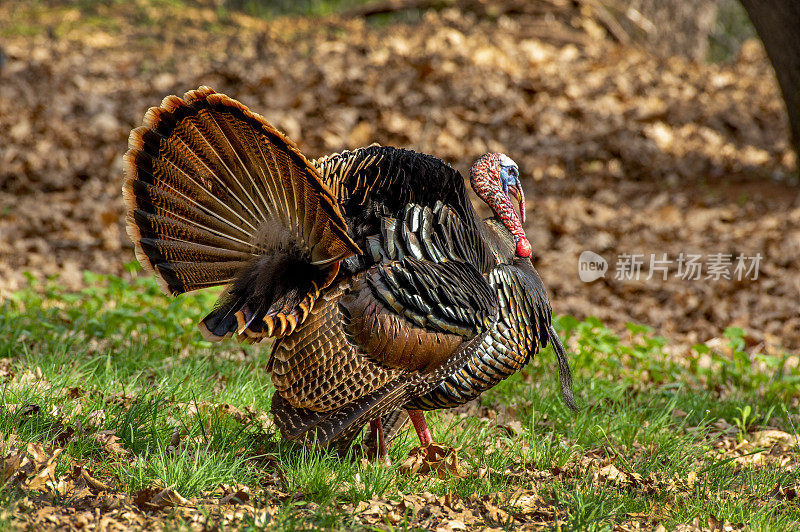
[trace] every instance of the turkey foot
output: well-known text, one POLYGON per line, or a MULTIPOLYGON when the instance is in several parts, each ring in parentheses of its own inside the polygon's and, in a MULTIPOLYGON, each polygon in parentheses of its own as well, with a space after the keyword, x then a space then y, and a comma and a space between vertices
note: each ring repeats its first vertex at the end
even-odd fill
POLYGON ((419 438, 421 445, 411 450, 408 457, 401 466, 401 471, 410 474, 424 474, 433 471, 442 479, 452 475, 460 476, 461 472, 458 461, 457 449, 433 442, 432 436, 424 417, 424 413, 419 410, 407 410, 419 438))
POLYGON ((462 472, 460 467, 457 453, 457 449, 433 442, 416 447, 410 451, 407 459, 401 464, 400 471, 406 474, 418 474, 422 475, 430 473, 435 473, 439 478, 444 479, 453 476, 461 476, 462 472))

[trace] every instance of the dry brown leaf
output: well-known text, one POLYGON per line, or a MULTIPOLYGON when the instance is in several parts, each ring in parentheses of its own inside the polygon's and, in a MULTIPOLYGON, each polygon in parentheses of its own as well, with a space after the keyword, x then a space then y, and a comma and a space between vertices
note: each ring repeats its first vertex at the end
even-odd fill
POLYGON ((149 510, 153 509, 150 502, 155 495, 161 491, 160 489, 148 487, 140 490, 136 492, 133 496, 133 504, 142 510, 149 510))
POLYGON ((718 519, 712 514, 710 514, 708 520, 709 527, 712 532, 722 532, 725 528, 725 522, 718 519))
POLYGON ((509 420, 496 426, 501 429, 506 433, 508 437, 513 439, 522 434, 524 430, 522 425, 520 421, 515 419, 513 420, 509 420))
POLYGON ((92 491, 86 486, 84 481, 77 482, 70 476, 59 479, 54 486, 54 491, 64 497, 69 497, 74 500, 79 500, 88 497, 95 497, 96 493, 92 491))
POLYGON ((441 445, 434 442, 424 446, 419 446, 413 449, 409 453, 409 457, 404 460, 400 467, 400 471, 405 474, 418 474, 422 475, 431 472, 435 472, 439 478, 446 478, 449 476, 461 476, 463 473, 459 463, 457 449, 441 445))
POLYGON ((9 451, 4 459, 2 477, 0 484, 0 486, 4 485, 11 477, 15 475, 20 468, 23 459, 24 453, 22 450, 13 450, 9 451))
POLYGON ((511 520, 511 516, 504 510, 488 502, 483 502, 483 516, 487 523, 499 526, 507 526, 511 520))
POLYGON ((785 486, 779 483, 773 489, 770 493, 771 496, 779 500, 785 500, 791 502, 796 501, 800 492, 800 484, 789 486, 785 486))
POLYGON ((170 486, 160 491, 151 498, 150 504, 158 508, 181 506, 185 506, 191 503, 170 486))
POLYGON ((798 445, 797 437, 786 432, 774 429, 769 429, 767 430, 757 431, 752 434, 752 445, 759 446, 770 447, 779 444, 788 447, 798 445))
POLYGON ((97 492, 102 491, 106 491, 110 489, 108 485, 99 480, 94 478, 86 469, 80 468, 80 476, 86 484, 92 491, 97 492))
POLYGON ((600 478, 604 478, 612 482, 620 483, 624 483, 628 481, 627 475, 621 471, 616 468, 613 464, 610 464, 600 469, 597 473, 600 478))
POLYGON ((117 436, 115 430, 104 430, 93 434, 92 438, 96 442, 115 459, 126 459, 131 457, 132 453, 123 447, 121 443, 121 439, 117 436))
POLYGON ((459 520, 455 519, 450 519, 443 522, 440 526, 436 528, 436 532, 449 532, 467 530, 467 527, 465 523, 459 520))
POLYGON ((0 359, 0 383, 7 383, 14 379, 15 374, 11 369, 11 359, 5 358, 0 359))
POLYGON ((183 497, 183 496, 171 487, 161 489, 155 488, 145 488, 139 491, 134 495, 133 502, 136 506, 143 510, 159 510, 170 507, 190 506, 191 502, 183 497))
POLYGON ((393 509, 388 511, 384 517, 389 523, 394 524, 398 524, 402 518, 400 514, 397 510, 393 509))
POLYGON ((514 513, 515 517, 523 516, 529 514, 534 514, 539 512, 540 503, 542 502, 537 490, 535 489, 527 489, 525 490, 519 489, 511 495, 508 501, 514 509, 514 513))
POLYGON ((658 487, 672 493, 688 493, 692 491, 698 480, 698 476, 696 471, 690 471, 684 479, 676 473, 670 478, 664 481, 656 480, 652 473, 650 479, 655 479, 654 484, 658 487))
POLYGON ((274 425, 271 414, 268 412, 257 411, 249 407, 242 409, 226 403, 216 403, 204 401, 196 401, 189 403, 175 403, 175 407, 192 414, 201 414, 205 415, 216 414, 222 414, 230 417, 240 423, 245 423, 258 422, 261 427, 265 432, 275 426, 274 425))
POLYGON ((689 491, 693 490, 694 486, 697 482, 698 478, 696 471, 692 470, 687 475, 686 482, 687 490, 689 491))
POLYGON ((237 489, 237 490, 233 492, 226 495, 219 500, 220 504, 240 504, 248 502, 250 499, 250 495, 245 491, 241 489, 237 489))
POLYGON ((71 387, 67 390, 66 397, 67 400, 73 400, 82 397, 86 395, 86 391, 82 388, 75 386, 71 387))
POLYGON ((101 427, 105 423, 107 416, 105 410, 101 409, 97 409, 92 411, 87 415, 86 420, 87 425, 95 430, 101 427))
POLYGON ((51 454, 47 453, 41 445, 37 444, 28 444, 28 452, 33 458, 36 468, 36 474, 26 482, 23 483, 23 488, 31 490, 42 490, 48 482, 55 482, 55 470, 58 458, 64 449, 59 448, 55 449, 51 454))
POLYGON ((40 442, 29 442, 26 447, 26 451, 32 461, 34 467, 37 471, 46 465, 49 459, 52 455, 40 442))

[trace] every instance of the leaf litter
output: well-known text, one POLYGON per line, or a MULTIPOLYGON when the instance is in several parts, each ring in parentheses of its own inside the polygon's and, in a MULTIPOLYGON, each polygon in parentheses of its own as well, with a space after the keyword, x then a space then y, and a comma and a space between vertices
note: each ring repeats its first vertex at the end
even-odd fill
MULTIPOLYGON (((51 416, 61 432, 54 448, 38 443, 24 443, 13 433, 4 438, 3 484, 24 494, 19 504, 28 509, 23 513, 26 526, 48 526, 60 523, 115 524, 121 527, 147 527, 171 518, 199 524, 211 511, 217 524, 235 526, 251 518, 263 523, 272 522, 281 506, 298 495, 285 492, 287 484, 280 461, 263 449, 256 458, 268 473, 260 486, 226 485, 194 497, 186 497, 172 486, 154 484, 129 494, 122 491, 114 477, 62 453, 73 438, 81 437, 98 444, 101 461, 132 463, 136 458, 113 429, 102 428, 109 415, 100 409, 90 411, 83 426, 76 428, 65 408, 5 404, 6 413, 29 420, 34 416, 51 416)), ((516 457, 500 470, 462 460, 463 449, 435 444, 413 448, 397 470, 401 476, 430 477, 445 481, 496 476, 511 482, 513 487, 489 496, 460 497, 452 493, 445 495, 399 493, 356 503, 338 502, 341 511, 354 513, 365 527, 404 523, 407 518, 412 525, 439 530, 466 530, 479 527, 551 528, 560 520, 558 508, 538 491, 551 483, 581 479, 595 486, 673 498, 677 501, 692 494, 705 477, 700 464, 684 476, 654 472, 646 476, 633 471, 628 462, 646 449, 634 447, 633 457, 623 449, 608 445, 573 454, 565 465, 542 468, 516 457)), ((767 497, 776 503, 797 504, 800 484, 796 482, 798 443, 796 436, 775 428, 756 427, 742 434, 738 427, 720 418, 705 430, 687 425, 686 434, 696 433, 710 444, 709 461, 729 461, 747 468, 765 467, 779 468, 790 474, 771 489, 767 497)), ((465 416, 476 418, 498 437, 488 448, 502 450, 519 444, 528 431, 518 420, 530 405, 522 399, 508 406, 472 403, 440 416, 455 423, 465 416)), ((223 403, 196 401, 171 404, 164 413, 168 419, 173 408, 191 416, 223 416, 236 423, 261 427, 265 434, 274 430, 267 413, 223 403)), ((655 507, 649 512, 629 514, 630 521, 658 523, 669 515, 668 507, 655 507)), ((59 394, 78 402, 90 400, 94 392, 70 388, 59 394)), ((177 421, 167 450, 180 454, 184 444, 177 421)), ((739 495, 721 492, 713 494, 719 501, 739 495)), ((128 407, 138 399, 126 394, 126 400, 117 406, 128 407)), ((682 420, 688 413, 675 409, 671 416, 682 420)), ((313 503, 302 503, 300 509, 313 513, 313 503)), ((740 527, 722 522, 724 528, 737 531, 740 527)), ((704 526, 684 530, 706 530, 704 526)))
MULTIPOLYGON (((211 516, 218 525, 234 526, 249 518, 268 525, 288 495, 277 488, 223 485, 212 491, 188 499, 172 487, 156 485, 144 488, 130 495, 114 489, 114 480, 97 478, 93 472, 77 464, 56 478, 56 468, 63 448, 49 448, 37 443, 21 444, 17 438, 8 438, 11 445, 4 458, 3 475, 4 489, 15 488, 27 494, 18 504, 27 510, 23 517, 29 526, 48 526, 66 523, 98 526, 100 522, 119 527, 146 528, 173 516, 190 523, 200 523, 211 516), (69 504, 55 502, 56 495, 69 504)), ((647 478, 630 471, 605 449, 595 449, 574 457, 564 466, 540 470, 529 464, 517 464, 518 487, 485 496, 461 497, 451 493, 445 495, 402 493, 351 504, 339 502, 341 509, 356 515, 362 526, 397 524, 410 517, 410 525, 439 530, 469 530, 476 526, 504 528, 513 523, 515 527, 528 529, 551 528, 558 520, 557 510, 541 496, 536 486, 544 486, 561 478, 584 478, 598 486, 613 485, 621 489, 673 495, 679 498, 691 493, 702 477, 694 470, 684 478, 676 476, 666 478, 652 472, 647 478)), ((404 475, 433 475, 444 479, 491 473, 459 467, 456 449, 434 444, 413 449, 398 471, 404 475)), ((769 494, 776 501, 795 502, 800 485, 778 484, 769 494)), ((788 440, 784 432, 772 430, 758 432, 753 444, 773 443, 780 446, 788 440)), ((655 509, 649 513, 628 515, 634 521, 658 522, 665 517, 655 509)), ((743 526, 720 521, 722 528, 712 523, 710 530, 744 530, 743 526)), ((704 526, 694 523, 679 530, 707 530, 704 526)), ((622 530, 635 530, 622 523, 622 530)), ((305 503, 310 512, 314 503, 305 503)))

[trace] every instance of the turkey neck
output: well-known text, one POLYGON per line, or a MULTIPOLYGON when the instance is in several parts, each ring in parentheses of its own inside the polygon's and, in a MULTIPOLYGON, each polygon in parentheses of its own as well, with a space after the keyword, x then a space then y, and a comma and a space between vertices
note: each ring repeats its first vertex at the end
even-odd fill
POLYGON ((532 254, 532 247, 522 227, 519 217, 509 196, 499 186, 500 177, 491 174, 497 170, 489 169, 485 163, 477 163, 470 169, 470 179, 473 190, 491 209, 498 218, 514 237, 516 244, 516 255, 525 258, 530 258, 532 254))
POLYGON ((507 195, 506 196, 502 191, 491 196, 485 200, 490 207, 503 224, 511 233, 515 237, 517 255, 524 258, 530 258, 532 251, 532 247, 522 227, 521 223, 514 207, 507 195))

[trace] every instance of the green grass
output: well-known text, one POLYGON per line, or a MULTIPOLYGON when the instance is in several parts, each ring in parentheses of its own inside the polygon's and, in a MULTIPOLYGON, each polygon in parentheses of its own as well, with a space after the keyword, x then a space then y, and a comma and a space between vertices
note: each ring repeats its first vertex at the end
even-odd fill
POLYGON ((710 62, 728 62, 734 60, 743 42, 748 39, 758 37, 747 13, 738 0, 723 0, 719 3, 714 26, 709 36, 709 46, 706 59, 710 62))
POLYGON ((48 35, 58 39, 69 38, 83 38, 88 34, 101 32, 117 37, 121 46, 129 45, 131 39, 141 46, 162 44, 163 36, 157 34, 155 43, 149 43, 151 31, 160 31, 181 23, 187 17, 195 24, 212 34, 239 31, 239 22, 234 15, 240 14, 268 20, 280 17, 324 17, 363 5, 367 0, 225 0, 221 1, 201 0, 139 0, 132 2, 125 0, 78 0, 71 2, 60 2, 52 0, 36 0, 27 2, 20 2, 8 13, 9 21, 0 26, 0 37, 30 37, 48 35), (197 12, 213 12, 211 21, 206 16, 197 17, 197 12))
MULTIPOLYGON (((214 292, 172 298, 164 297, 151 277, 139 277, 131 281, 86 273, 87 289, 75 294, 63 291, 54 280, 19 292, 0 306, 0 359, 6 359, 2 378, 0 428, 4 452, 9 448, 8 434, 50 447, 63 447, 55 475, 64 475, 80 464, 116 490, 133 494, 145 488, 171 486, 186 498, 207 496, 223 485, 246 485, 259 494, 255 507, 275 507, 273 526, 290 529, 360 527, 365 523, 352 508, 372 500, 399 501, 401 494, 449 495, 472 505, 488 500, 513 513, 515 491, 534 489, 566 530, 611 530, 621 523, 663 524, 668 528, 699 518, 703 524, 712 516, 759 530, 789 530, 800 522, 799 502, 775 497, 775 487, 800 484, 797 442, 787 453, 787 467, 741 465, 726 448, 752 438, 753 432, 769 425, 796 436, 800 375, 796 358, 747 352, 742 330, 726 330, 727 346, 718 352, 700 343, 684 356, 667 355, 668 342, 646 327, 630 324, 627 335, 617 336, 596 319, 559 318, 556 326, 569 339, 580 411, 573 414, 559 401, 554 357, 548 348, 526 368, 482 396, 480 414, 439 412, 428 415, 436 440, 457 448, 464 474, 459 477, 407 476, 398 469, 416 442, 412 430, 403 432, 390 448, 391 466, 374 466, 353 456, 340 456, 283 443, 267 420, 272 389, 266 369, 269 347, 204 342, 194 326, 216 301, 214 292), (128 458, 113 457, 94 436, 99 430, 117 437, 128 458), (606 478, 600 469, 610 464, 627 476, 625 482, 606 478), (720 419, 733 427, 724 438, 719 435, 720 419), (692 471, 697 480, 690 486, 685 481, 692 471)), ((0 495, 0 519, 14 524, 26 492, 7 488, 0 495)), ((402 527, 415 519, 410 509, 399 523, 382 522, 378 528, 402 527)), ((508 513, 505 528, 521 526, 508 513)), ((245 523, 256 526, 255 516, 245 516, 245 523)), ((182 528, 180 516, 172 525, 182 528)))
POLYGON ((326 16, 365 4, 370 0, 225 0, 222 4, 225 9, 242 11, 253 16, 268 18, 290 15, 295 16, 326 16))

